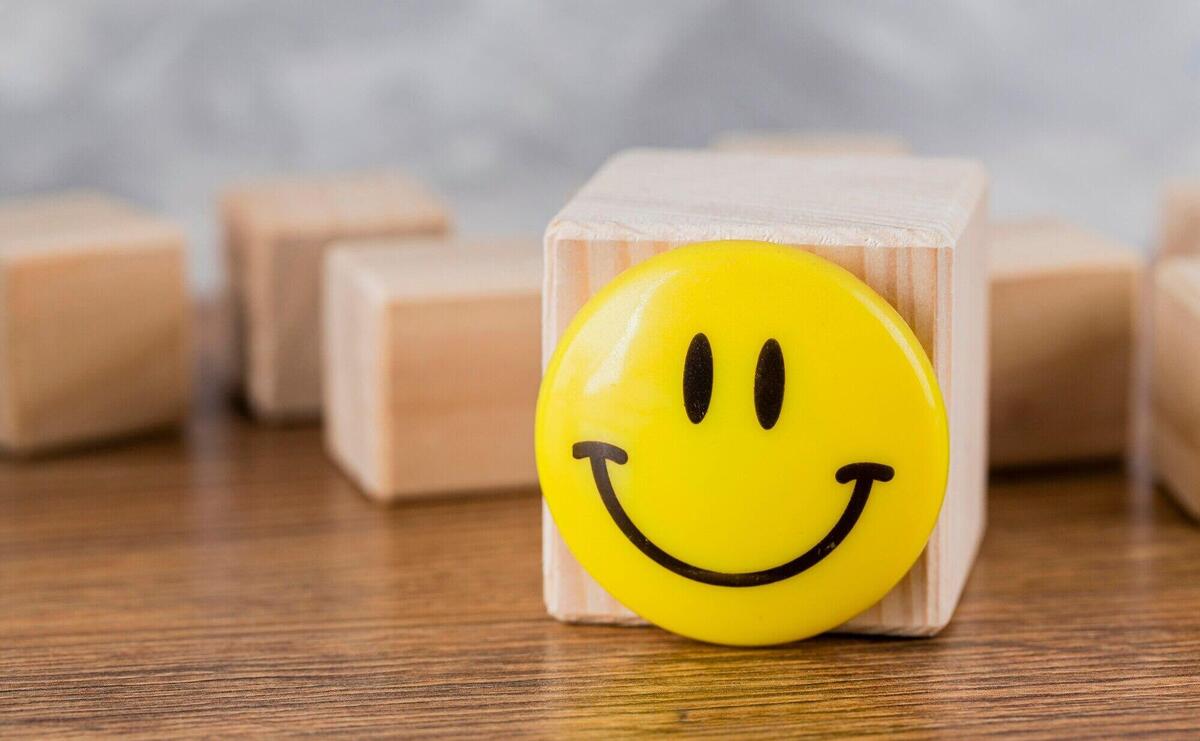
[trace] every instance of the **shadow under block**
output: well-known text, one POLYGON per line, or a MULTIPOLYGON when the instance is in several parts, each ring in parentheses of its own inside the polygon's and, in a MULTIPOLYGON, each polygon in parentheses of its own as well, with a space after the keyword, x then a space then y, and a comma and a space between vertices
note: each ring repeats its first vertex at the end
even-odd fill
POLYGON ((316 418, 321 408, 319 317, 320 273, 325 251, 335 240, 380 237, 417 237, 444 234, 451 220, 443 204, 422 186, 398 174, 361 174, 279 180, 235 187, 223 194, 222 205, 240 377, 249 405, 257 417, 272 420, 316 418))
POLYGON ((1179 502, 1194 517, 1200 520, 1200 255, 1166 260, 1156 268, 1153 295, 1153 342, 1151 446, 1155 472, 1179 502))
POLYGON ((789 154, 819 156, 903 156, 911 153, 909 146, 902 138, 887 134, 846 133, 840 134, 828 133, 776 131, 742 131, 723 134, 715 138, 711 144, 714 149, 733 152, 772 154, 789 154))
POLYGON ((1142 272, 1142 259, 1138 253, 1091 232, 1059 221, 1047 219, 993 225, 990 244, 991 312, 989 451, 991 465, 1001 467, 1121 457, 1128 446, 1134 349, 1136 300, 1142 272))
POLYGON ((1165 257, 1200 253, 1200 180, 1175 180, 1168 183, 1164 191, 1161 242, 1158 256, 1165 257))
POLYGON ((467 490, 493 489, 536 484, 532 428, 540 376, 540 333, 541 251, 536 239, 436 243, 358 242, 336 247, 328 256, 325 279, 325 436, 329 452, 371 498, 383 500, 467 490))
POLYGON ((94 193, 76 192, 14 200, 0 205, 0 448, 20 454, 109 439, 174 425, 185 417, 189 396, 191 314, 186 289, 184 237, 179 229, 120 202, 94 193))
MULTIPOLYGON (((884 599, 840 629, 851 632, 902 635, 933 635, 950 620, 972 565, 986 524, 986 477, 987 183, 983 167, 970 161, 905 158, 791 158, 711 151, 636 150, 613 157, 551 222, 545 236, 547 278, 543 312, 543 361, 549 358, 560 335, 586 300, 623 270, 662 251, 695 242, 726 239, 759 240, 794 246, 835 262, 868 283, 897 309, 930 355, 946 403, 951 440, 949 480, 942 512, 926 549, 905 578, 884 599)), ((543 504, 544 595, 548 611, 560 621, 637 624, 640 619, 609 596, 574 560, 543 504)))

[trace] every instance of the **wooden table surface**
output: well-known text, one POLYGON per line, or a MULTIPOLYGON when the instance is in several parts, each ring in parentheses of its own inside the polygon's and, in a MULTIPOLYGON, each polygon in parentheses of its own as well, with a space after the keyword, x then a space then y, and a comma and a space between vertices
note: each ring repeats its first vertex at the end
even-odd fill
POLYGON ((675 731, 740 735, 905 733, 1070 732, 1195 731, 1200 725, 1200 531, 1161 495, 1135 496, 1117 469, 1085 469, 992 481, 989 534, 954 623, 934 640, 825 637, 781 648, 747 650, 702 645, 650 628, 567 627, 545 617, 540 599, 539 502, 533 490, 379 507, 364 499, 325 457, 317 427, 259 428, 231 409, 211 382, 201 386, 196 417, 184 433, 42 460, 0 463, 0 735, 286 733, 575 735, 675 731))

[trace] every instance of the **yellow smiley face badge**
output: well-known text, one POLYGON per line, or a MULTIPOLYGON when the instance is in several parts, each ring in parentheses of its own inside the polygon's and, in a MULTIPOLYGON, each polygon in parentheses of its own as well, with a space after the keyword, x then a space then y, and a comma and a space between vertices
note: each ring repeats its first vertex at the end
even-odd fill
POLYGON ((832 629, 876 603, 901 579, 920 555, 938 517, 948 476, 948 434, 944 406, 930 362, 910 328, 888 303, 845 269, 800 250, 761 243, 732 241, 697 244, 670 251, 626 271, 586 304, 566 330, 547 368, 537 406, 536 446, 541 488, 563 539, 584 568, 615 598, 642 617, 675 633, 715 643, 754 645, 793 641, 832 629))

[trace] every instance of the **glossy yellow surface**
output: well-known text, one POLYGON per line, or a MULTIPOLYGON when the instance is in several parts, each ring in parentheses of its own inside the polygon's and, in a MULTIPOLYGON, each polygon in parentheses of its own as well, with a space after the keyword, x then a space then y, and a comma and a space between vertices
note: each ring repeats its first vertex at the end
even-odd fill
POLYGON ((701 640, 738 645, 771 644, 801 639, 836 627, 878 601, 899 581, 919 556, 935 523, 944 495, 948 465, 948 436, 943 402, 928 358, 906 323, 880 296, 844 269, 798 249, 730 240, 670 250, 623 273, 584 306, 561 339, 544 377, 537 410, 536 449, 542 490, 562 536, 583 567, 621 603, 662 628, 701 640), (711 394, 706 397, 706 367, 711 367, 711 394), (775 419, 770 408, 782 391, 775 419))

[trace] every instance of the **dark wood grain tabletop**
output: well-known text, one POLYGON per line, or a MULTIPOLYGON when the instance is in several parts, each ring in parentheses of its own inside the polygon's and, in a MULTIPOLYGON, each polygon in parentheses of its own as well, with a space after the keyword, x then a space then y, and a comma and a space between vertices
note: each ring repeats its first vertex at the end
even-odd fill
POLYGON ((776 649, 737 649, 698 644, 652 628, 572 627, 546 618, 541 602, 539 499, 534 490, 491 493, 381 507, 363 498, 326 458, 318 426, 259 427, 230 407, 208 367, 202 374, 194 420, 184 432, 43 459, 0 463, 0 735, 106 735, 459 734, 569 736, 671 731, 746 736, 855 734, 972 735, 992 732, 1073 735, 1193 731, 1200 729, 1200 532, 1161 493, 1133 491, 1118 467, 1063 470, 994 479, 990 491, 990 526, 977 564, 953 624, 933 640, 828 636, 776 649))

